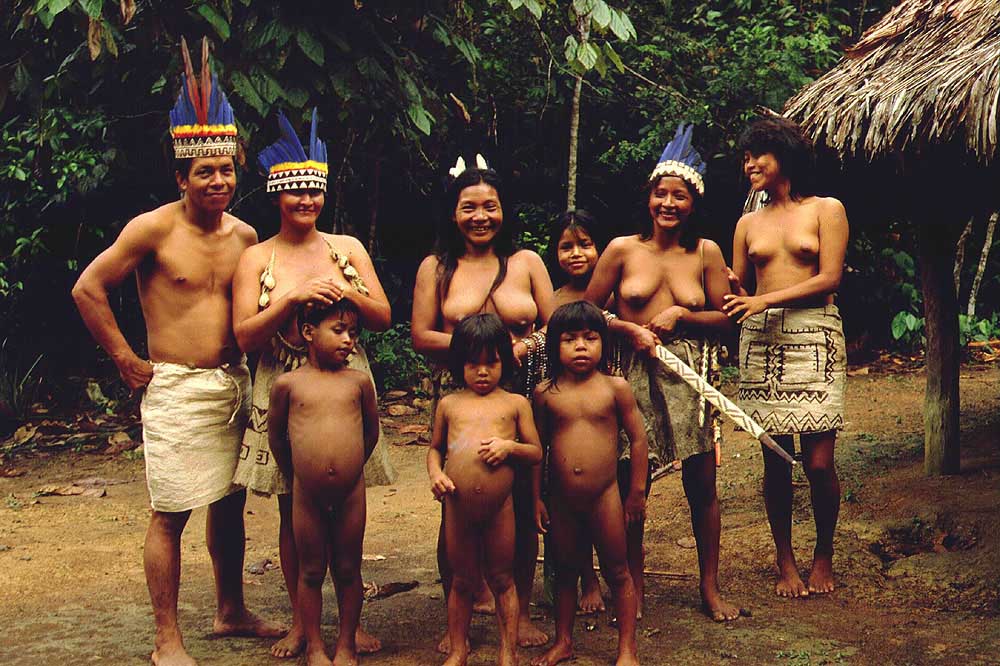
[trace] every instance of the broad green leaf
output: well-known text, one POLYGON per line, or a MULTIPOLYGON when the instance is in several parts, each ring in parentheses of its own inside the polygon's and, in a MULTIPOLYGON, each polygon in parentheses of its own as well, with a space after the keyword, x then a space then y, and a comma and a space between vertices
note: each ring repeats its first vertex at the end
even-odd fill
POLYGON ((624 73, 625 69, 624 64, 620 57, 614 50, 610 43, 611 42, 605 42, 603 46, 604 55, 616 68, 620 73, 624 73))
POLYGON ((523 0, 523 5, 534 17, 537 20, 541 19, 543 11, 541 4, 536 0, 523 0))
POLYGON ((600 56, 600 53, 593 43, 587 42, 580 45, 577 51, 577 61, 586 71, 594 68, 600 56))
POLYGON ((511 9, 516 11, 522 7, 524 3, 523 0, 508 0, 511 9))
POLYGON ((211 5, 202 3, 197 7, 197 11, 213 28, 223 41, 229 40, 230 32, 230 28, 229 24, 222 15, 217 12, 211 5))
POLYGON ((303 53, 312 61, 319 66, 323 66, 325 61, 325 54, 323 45, 307 30, 300 30, 296 32, 296 40, 303 53))
POLYGON ((605 58, 601 57, 600 49, 597 49, 598 56, 596 61, 594 65, 594 68, 598 73, 602 79, 606 76, 607 72, 607 63, 605 58))
POLYGON ((899 312, 893 319, 891 323, 891 332, 894 339, 899 340, 906 334, 907 326, 905 319, 906 312, 899 312))
POLYGON ((95 19, 101 16, 101 13, 103 5, 103 0, 78 0, 79 4, 84 10, 90 18, 95 19))
POLYGON ((39 20, 46 29, 46 30, 50 29, 53 24, 55 16, 50 12, 46 9, 40 9, 35 13, 39 20))
POLYGON ((430 135, 432 117, 423 106, 413 104, 408 107, 407 111, 410 118, 417 128, 426 135, 430 135))
POLYGON ((305 106, 309 99, 309 95, 307 91, 299 88, 294 88, 285 91, 285 98, 293 108, 301 108, 305 106))
POLYGON ((607 29, 611 20, 611 11, 605 0, 595 0, 591 14, 591 18, 595 25, 601 30, 607 29))
POLYGON ((73 0, 48 0, 48 2, 39 2, 37 6, 40 8, 44 5, 48 12, 54 17, 69 7, 73 2, 73 0))
POLYGON ((576 61, 577 57, 578 43, 576 39, 573 35, 568 35, 564 43, 564 52, 567 64, 576 61))
POLYGON ((579 17, 589 14, 594 10, 594 0, 573 0, 572 5, 573 12, 579 17))
POLYGON ((242 72, 234 71, 230 78, 230 82, 232 89, 240 98, 254 109, 261 116, 267 115, 268 107, 267 103, 263 100, 249 80, 242 72))

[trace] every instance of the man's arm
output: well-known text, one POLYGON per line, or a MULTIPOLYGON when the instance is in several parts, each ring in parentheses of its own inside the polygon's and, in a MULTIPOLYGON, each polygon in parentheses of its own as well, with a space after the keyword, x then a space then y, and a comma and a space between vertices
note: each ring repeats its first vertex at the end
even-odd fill
POLYGON ((138 357, 125 338, 116 321, 108 299, 108 292, 121 284, 156 247, 166 230, 162 221, 147 213, 134 219, 127 224, 113 244, 93 260, 80 276, 73 288, 72 295, 83 320, 94 339, 109 355, 116 365, 123 380, 133 390, 148 384, 152 376, 152 367, 149 362, 138 357))
POLYGON ((292 463, 290 446, 287 433, 290 382, 286 381, 287 377, 278 377, 272 386, 269 399, 268 416, 268 438, 269 446, 279 469, 286 479, 292 479, 292 463))

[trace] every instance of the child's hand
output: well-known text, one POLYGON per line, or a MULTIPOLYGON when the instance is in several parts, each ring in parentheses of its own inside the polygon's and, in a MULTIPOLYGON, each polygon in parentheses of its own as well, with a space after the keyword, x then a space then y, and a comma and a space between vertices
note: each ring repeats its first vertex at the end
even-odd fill
POLYGON ((431 477, 432 488, 431 489, 436 500, 442 501, 445 495, 454 493, 456 489, 455 485, 451 479, 442 472, 431 477))
POLYGON ((643 522, 645 518, 646 508, 646 500, 644 491, 631 491, 627 497, 624 507, 625 516, 627 525, 637 524, 643 522))
POLYGON ((479 456, 487 465, 496 466, 504 462, 517 443, 510 440, 494 437, 482 441, 478 451, 479 456))
POLYGON ((543 501, 539 499, 535 504, 535 521, 537 530, 541 534, 547 533, 547 528, 549 524, 549 517, 546 506, 543 501))

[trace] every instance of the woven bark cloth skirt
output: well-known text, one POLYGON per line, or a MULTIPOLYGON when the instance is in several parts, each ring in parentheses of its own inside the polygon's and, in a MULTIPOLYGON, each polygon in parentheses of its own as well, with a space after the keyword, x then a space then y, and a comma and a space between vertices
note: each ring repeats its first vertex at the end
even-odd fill
MULTIPOLYGON (((623 344, 621 352, 621 370, 632 389, 639 410, 643 418, 648 442, 651 470, 653 477, 674 460, 684 460, 693 455, 714 451, 714 415, 712 406, 702 399, 698 393, 657 359, 638 353, 623 344)), ((714 384, 712 376, 715 372, 710 358, 704 358, 707 345, 704 341, 695 339, 678 339, 664 343, 665 347, 714 384)), ((619 455, 622 460, 629 458, 629 450, 626 446, 619 455)))
POLYGON ((211 504, 238 489, 231 483, 250 410, 250 375, 245 363, 205 369, 170 363, 153 363, 153 376, 142 397, 141 412, 147 484, 152 508, 162 512, 180 512, 211 504))
MULTIPOLYGON (((243 439, 233 483, 247 488, 258 495, 287 494, 291 492, 291 481, 282 475, 273 458, 268 441, 267 413, 271 388, 276 378, 286 371, 286 366, 268 350, 261 354, 254 379, 250 421, 243 439)), ((379 431, 379 440, 364 468, 366 486, 389 485, 395 481, 396 472, 389 459, 387 447, 383 440, 380 424, 379 431)), ((369 363, 363 348, 357 345, 348 362, 348 367, 365 372, 374 381, 369 363)), ((335 437, 337 433, 330 433, 331 437, 335 437)))
POLYGON ((772 308, 751 316, 743 323, 740 338, 739 365, 740 374, 738 400, 740 406, 770 434, 786 434, 819 432, 842 429, 844 425, 844 392, 846 380, 846 349, 839 309, 834 305, 812 308, 772 308))

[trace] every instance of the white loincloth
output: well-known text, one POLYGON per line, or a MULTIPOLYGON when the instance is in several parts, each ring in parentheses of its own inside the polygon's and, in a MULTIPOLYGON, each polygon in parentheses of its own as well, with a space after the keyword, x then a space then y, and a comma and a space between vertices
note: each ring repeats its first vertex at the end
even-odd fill
POLYGON ((249 416, 251 392, 250 373, 244 361, 237 366, 226 364, 217 368, 195 368, 173 363, 153 363, 153 378, 146 389, 141 405, 147 483, 152 509, 162 512, 180 512, 210 504, 239 489, 232 482, 243 435, 249 416))

